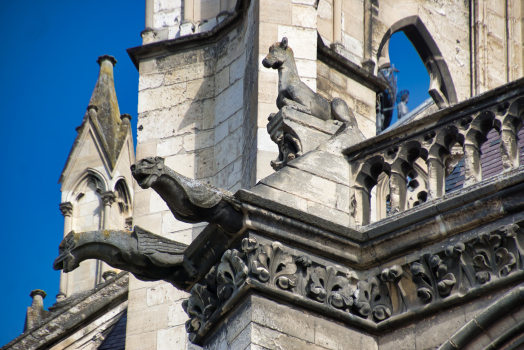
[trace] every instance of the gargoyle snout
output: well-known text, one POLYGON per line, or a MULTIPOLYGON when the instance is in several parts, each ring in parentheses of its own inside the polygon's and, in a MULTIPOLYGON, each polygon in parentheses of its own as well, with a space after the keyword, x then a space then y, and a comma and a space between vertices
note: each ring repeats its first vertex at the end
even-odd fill
POLYGON ((136 166, 134 163, 130 168, 131 171, 134 172, 135 172, 136 168, 136 166))
POLYGON ((272 65, 269 62, 267 58, 267 57, 263 59, 262 63, 265 68, 271 68, 272 65))

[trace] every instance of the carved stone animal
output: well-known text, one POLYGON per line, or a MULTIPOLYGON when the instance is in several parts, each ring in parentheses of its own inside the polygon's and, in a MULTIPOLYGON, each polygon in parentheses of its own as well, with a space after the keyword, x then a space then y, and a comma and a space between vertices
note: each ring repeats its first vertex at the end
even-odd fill
POLYGON ((98 259, 103 261, 115 268, 131 272, 139 279, 147 281, 164 280, 169 282, 179 288, 185 289, 191 282, 191 278, 196 272, 184 255, 187 245, 166 239, 136 226, 133 231, 109 230, 100 230, 77 233, 72 231, 64 238, 59 247, 59 256, 55 259, 53 267, 56 271, 62 269, 66 272, 70 272, 78 267, 82 261, 89 259, 98 259))
POLYGON ((243 226, 243 215, 239 206, 231 193, 203 183, 197 180, 187 178, 164 165, 164 159, 160 157, 150 157, 141 160, 131 166, 132 175, 143 189, 151 188, 157 192, 166 203, 173 214, 178 220, 189 223, 206 222, 217 225, 229 232, 235 233, 241 230, 243 226))
POLYGON ((314 92, 303 82, 299 78, 292 49, 288 45, 288 40, 285 36, 281 42, 276 42, 270 47, 269 52, 262 62, 264 67, 278 70, 279 77, 278 94, 276 104, 279 109, 288 106, 299 111, 312 115, 320 119, 325 120, 335 119, 356 127, 357 125, 354 115, 347 105, 345 101, 339 98, 335 98, 330 101, 314 92))

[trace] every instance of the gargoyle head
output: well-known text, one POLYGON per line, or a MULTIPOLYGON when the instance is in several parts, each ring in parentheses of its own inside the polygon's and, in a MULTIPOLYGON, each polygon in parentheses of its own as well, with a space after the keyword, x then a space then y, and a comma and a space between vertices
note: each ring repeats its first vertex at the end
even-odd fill
POLYGON ((136 180, 141 188, 146 189, 152 186, 152 185, 162 174, 164 166, 164 159, 160 157, 147 157, 137 162, 131 166, 132 175, 136 180))
POLYGON ((52 267, 56 270, 64 269, 64 272, 69 272, 75 269, 79 266, 79 262, 75 260, 75 257, 72 253, 76 245, 76 236, 74 231, 71 231, 62 241, 59 246, 59 256, 55 260, 52 267))
POLYGON ((270 47, 268 55, 263 59, 262 63, 265 68, 270 68, 277 69, 288 59, 293 57, 293 52, 289 46, 288 48, 288 40, 285 36, 281 42, 276 42, 270 47))

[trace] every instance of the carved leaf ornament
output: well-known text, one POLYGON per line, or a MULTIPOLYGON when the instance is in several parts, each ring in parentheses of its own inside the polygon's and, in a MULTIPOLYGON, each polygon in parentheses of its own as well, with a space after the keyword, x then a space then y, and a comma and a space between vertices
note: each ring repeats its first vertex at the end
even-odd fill
POLYGON ((331 266, 326 267, 328 268, 318 267, 314 268, 314 269, 310 276, 310 282, 307 286, 307 292, 308 296, 315 300, 323 303, 326 302, 334 308, 346 310, 353 305, 353 300, 351 288, 348 279, 342 276, 337 276, 337 270, 331 266))
POLYGON ((411 265, 410 269, 413 276, 413 280, 419 287, 416 294, 426 303, 434 300, 437 296, 445 297, 449 295, 456 282, 454 274, 448 272, 448 268, 438 255, 434 255, 427 253, 420 257, 420 262, 416 262, 411 265))
POLYGON ((403 267, 396 265, 383 269, 380 274, 358 282, 354 285, 347 276, 333 266, 320 266, 312 262, 308 256, 293 256, 287 252, 281 243, 259 244, 254 237, 244 238, 241 243, 241 251, 234 249, 226 250, 218 264, 214 266, 200 283, 194 285, 190 292, 190 297, 182 304, 190 319, 186 323, 186 328, 189 333, 194 333, 242 287, 250 276, 270 287, 286 291, 335 309, 377 322, 385 321, 394 314, 402 314, 419 303, 412 304, 412 299, 404 297, 412 288, 404 288, 403 283, 415 283, 418 297, 423 304, 446 298, 453 292, 467 293, 468 289, 488 283, 495 279, 503 278, 516 271, 524 269, 524 232, 518 224, 504 225, 494 232, 480 235, 474 238, 448 246, 442 251, 422 254, 418 260, 403 267), (396 303, 394 308, 390 294, 395 296, 396 303), (297 263, 303 266, 299 271, 297 263), (408 265, 411 277, 407 271, 408 265))
POLYGON ((491 280, 491 275, 498 277, 508 276, 516 262, 514 254, 509 252, 507 248, 501 246, 503 240, 500 234, 482 234, 472 243, 468 245, 470 252, 473 257, 473 263, 476 271, 476 277, 479 283, 483 284, 491 280))
POLYGON ((357 284, 357 288, 354 294, 354 302, 353 306, 359 314, 364 317, 371 317, 378 322, 390 317, 392 313, 392 305, 387 286, 374 276, 366 281, 359 281, 357 284))
POLYGON ((282 244, 278 242, 274 242, 269 245, 264 245, 258 248, 251 264, 251 270, 256 277, 262 282, 268 282, 272 285, 276 285, 282 289, 289 289, 297 285, 297 277, 293 275, 297 272, 297 267, 292 256, 288 253, 284 251, 282 244))

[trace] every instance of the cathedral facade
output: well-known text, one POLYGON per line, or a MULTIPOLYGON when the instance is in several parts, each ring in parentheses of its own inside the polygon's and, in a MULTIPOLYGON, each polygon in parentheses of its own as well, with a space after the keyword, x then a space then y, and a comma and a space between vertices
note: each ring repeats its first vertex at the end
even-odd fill
POLYGON ((113 80, 115 57, 99 56, 100 75, 60 179, 65 235, 54 267, 62 270, 58 300, 47 312, 42 305, 43 291, 33 291, 24 333, 1 349, 349 349, 524 349, 524 128, 524 4, 516 0, 278 0, 146 0, 143 45, 127 50, 139 73, 137 130, 131 130, 130 114, 120 114, 113 80), (402 31, 414 45, 429 74, 429 100, 393 124, 385 123, 397 96, 391 83, 390 37, 402 31), (136 154, 132 135, 137 134, 136 154))

